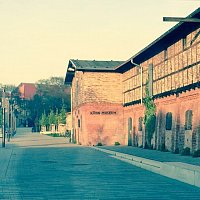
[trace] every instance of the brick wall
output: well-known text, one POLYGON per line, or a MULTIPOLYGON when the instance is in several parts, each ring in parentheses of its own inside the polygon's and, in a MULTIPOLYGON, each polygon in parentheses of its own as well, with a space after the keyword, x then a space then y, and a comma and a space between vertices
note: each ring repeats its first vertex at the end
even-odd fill
MULTIPOLYGON (((173 95, 167 97, 161 98, 155 100, 156 108, 156 130, 152 139, 153 148, 160 149, 163 144, 165 144, 166 149, 170 151, 174 151, 178 148, 181 152, 186 146, 190 148, 192 152, 200 148, 200 89, 196 88, 196 89, 179 94, 179 96, 173 95), (192 130, 185 130, 186 115, 186 111, 192 110, 192 130), (171 130, 166 130, 166 117, 167 113, 172 113, 172 126, 171 130)), ((132 129, 132 136, 133 142, 131 143, 135 146, 137 141, 138 146, 141 146, 141 141, 138 143, 140 137, 143 136, 142 141, 143 147, 145 140, 145 135, 144 124, 142 134, 138 129, 139 125, 139 118, 144 116, 144 107, 139 104, 134 105, 130 106, 124 108, 124 131, 126 135, 125 139, 126 145, 128 140, 128 118, 132 118, 133 122, 132 129)))
POLYGON ((110 103, 122 103, 122 93, 121 78, 121 74, 116 73, 96 72, 76 72, 75 76, 72 83, 73 99, 73 107, 77 107, 81 105, 81 104, 94 102, 99 103, 105 102, 110 103))
POLYGON ((115 142, 120 142, 120 144, 124 144, 124 141, 125 135, 123 131, 123 106, 119 104, 101 103, 88 103, 83 105, 77 109, 74 110, 73 114, 74 128, 75 136, 77 143, 84 145, 95 145, 100 142, 100 143, 108 145, 114 145, 115 142))

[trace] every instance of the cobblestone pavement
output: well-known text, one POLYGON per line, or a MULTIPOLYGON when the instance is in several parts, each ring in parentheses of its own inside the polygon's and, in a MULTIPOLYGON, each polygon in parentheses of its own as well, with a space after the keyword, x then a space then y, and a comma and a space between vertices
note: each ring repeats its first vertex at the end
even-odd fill
POLYGON ((190 156, 183 156, 179 154, 174 154, 170 152, 163 152, 155 150, 152 150, 140 148, 129 146, 103 146, 98 148, 104 148, 110 150, 119 152, 136 156, 145 158, 162 162, 181 162, 196 165, 200 166, 200 158, 194 158, 190 156))
POLYGON ((0 159, 4 164, 0 163, 4 167, 0 174, 0 199, 11 199, 15 200, 22 199, 39 200, 54 199, 52 200, 62 199, 66 200, 71 199, 148 199, 179 199, 184 200, 193 199, 199 199, 200 195, 200 189, 196 187, 179 182, 150 172, 113 158, 106 154, 87 147, 66 144, 64 138, 54 138, 47 136, 40 135, 36 133, 25 133, 19 133, 12 140, 10 144, 4 149, 0 149, 0 159))

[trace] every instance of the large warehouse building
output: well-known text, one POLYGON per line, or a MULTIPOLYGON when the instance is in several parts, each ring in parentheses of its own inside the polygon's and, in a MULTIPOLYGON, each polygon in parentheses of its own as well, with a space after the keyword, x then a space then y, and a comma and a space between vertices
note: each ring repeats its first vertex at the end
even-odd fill
MULTIPOLYGON (((67 69, 65 83, 71 85, 72 91, 72 124, 73 136, 77 143, 85 145, 95 145, 99 143, 110 145, 114 145, 115 141, 125 145, 145 146, 147 138, 147 134, 144 125, 144 115, 146 107, 143 103, 147 91, 154 101, 156 110, 156 127, 151 139, 152 148, 160 149, 164 146, 167 150, 172 151, 181 150, 188 147, 193 151, 200 149, 200 46, 200 34, 199 23, 189 22, 180 22, 149 45, 131 58, 124 62, 116 61, 94 61, 70 60, 67 69)), ((200 18, 200 8, 187 17, 190 18, 200 18)))

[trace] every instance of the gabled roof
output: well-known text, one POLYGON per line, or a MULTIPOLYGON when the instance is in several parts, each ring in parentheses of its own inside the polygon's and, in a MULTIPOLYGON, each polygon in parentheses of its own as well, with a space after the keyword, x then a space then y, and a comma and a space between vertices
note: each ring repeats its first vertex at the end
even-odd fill
POLYGON ((75 70, 76 71, 84 71, 101 72, 114 72, 115 67, 116 67, 125 62, 123 61, 102 61, 90 60, 86 60, 70 59, 68 64, 67 71, 65 79, 65 83, 71 83, 71 82, 73 78, 75 70))
MULTIPOLYGON (((145 61, 159 53, 178 41, 179 40, 184 37, 188 34, 200 27, 199 23, 195 22, 180 22, 177 24, 158 38, 146 47, 133 56, 125 62, 115 68, 117 71, 122 72, 126 71, 133 67, 133 65, 131 62, 131 60, 135 63, 139 64, 145 61)), ((199 8, 194 11, 194 12, 190 14, 187 18, 200 18, 200 8, 199 8)))

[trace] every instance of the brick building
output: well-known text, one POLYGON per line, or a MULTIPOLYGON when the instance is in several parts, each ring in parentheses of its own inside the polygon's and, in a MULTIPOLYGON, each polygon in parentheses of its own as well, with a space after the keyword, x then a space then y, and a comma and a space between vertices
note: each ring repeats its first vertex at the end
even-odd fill
POLYGON ((67 74, 65 82, 72 85, 72 125, 74 138, 76 141, 78 143, 86 145, 94 145, 100 142, 106 144, 114 144, 115 140, 123 143, 124 139, 123 132, 123 119, 122 90, 121 84, 122 78, 121 73, 116 73, 113 68, 123 63, 119 61, 94 61, 74 60, 70 60, 68 65, 67 74))
POLYGON ((33 125, 30 119, 29 118, 30 112, 27 108, 27 102, 33 98, 36 93, 36 85, 33 83, 20 83, 20 84, 15 90, 13 93, 17 96, 19 95, 20 100, 21 98, 20 105, 18 105, 18 109, 17 124, 18 127, 33 126, 33 125))
MULTIPOLYGON (((193 151, 200 149, 200 48, 199 23, 192 23, 180 22, 149 45, 125 62, 119 63, 111 61, 106 63, 100 62, 102 65, 98 67, 97 62, 70 60, 69 63, 65 82, 72 85, 72 94, 73 104, 72 108, 73 114, 73 125, 75 136, 77 141, 83 144, 94 144, 99 141, 106 144, 114 144, 117 140, 122 144, 144 146, 146 139, 146 135, 143 121, 145 108, 141 101, 146 95, 145 93, 148 81, 148 89, 150 94, 154 100, 156 107, 156 129, 153 135, 152 142, 154 148, 159 149, 163 146, 170 151, 181 150, 187 146, 193 151), (91 63, 90 67, 85 66, 84 62, 91 63), (112 114, 102 114, 109 111, 112 114)), ((187 17, 190 18, 200 18, 200 8, 187 17)))
POLYGON ((28 100, 32 99, 36 92, 36 85, 33 83, 21 83, 17 88, 19 92, 21 100, 22 99, 24 99, 28 100))

